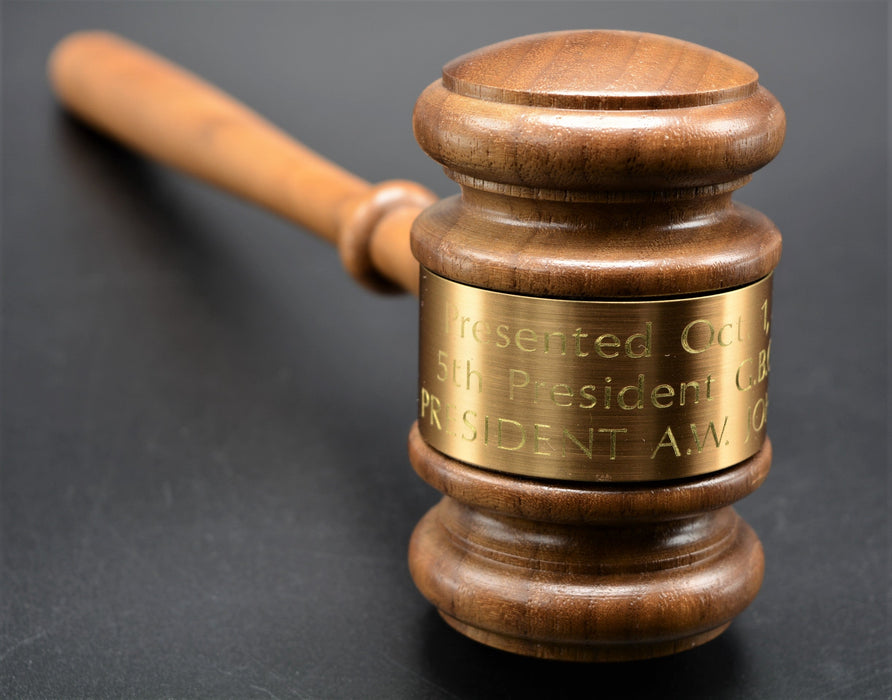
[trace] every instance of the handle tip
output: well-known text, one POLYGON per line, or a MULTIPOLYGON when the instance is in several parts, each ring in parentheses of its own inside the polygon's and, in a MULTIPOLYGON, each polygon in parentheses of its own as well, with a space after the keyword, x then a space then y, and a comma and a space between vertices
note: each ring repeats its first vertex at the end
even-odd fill
POLYGON ((103 30, 82 30, 70 34, 58 41, 52 50, 47 61, 47 76, 52 87, 57 96, 64 102, 80 66, 85 61, 95 61, 97 52, 102 52, 115 45, 119 46, 128 42, 113 33, 103 30))

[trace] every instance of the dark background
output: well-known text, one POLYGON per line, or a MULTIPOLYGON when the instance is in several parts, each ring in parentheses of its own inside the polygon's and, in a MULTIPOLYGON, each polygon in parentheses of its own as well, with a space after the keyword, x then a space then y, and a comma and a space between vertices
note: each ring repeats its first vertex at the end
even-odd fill
POLYGON ((887 450, 887 174, 888 8, 883 2, 595 3, 150 3, 6 2, 2 6, 2 554, 0 695, 12 698, 124 697, 235 698, 611 697, 842 698, 890 697, 887 450), (457 189, 414 144, 409 120, 415 97, 453 56, 498 40, 550 29, 601 27, 656 31, 711 46, 752 64, 788 110, 788 137, 784 151, 737 196, 770 216, 785 235, 785 256, 776 276, 770 429, 777 457, 766 485, 738 506, 764 542, 768 570, 761 594, 719 640, 677 657, 620 665, 571 665, 514 657, 466 640, 446 627, 411 584, 405 561, 410 530, 439 496, 416 477, 406 461, 405 439, 415 411, 416 315, 414 300, 372 297, 345 278, 334 252, 300 230, 133 156, 61 115, 45 85, 44 61, 54 43, 71 30, 110 28, 156 49, 230 91, 310 146, 372 181, 413 178, 447 196, 457 189))

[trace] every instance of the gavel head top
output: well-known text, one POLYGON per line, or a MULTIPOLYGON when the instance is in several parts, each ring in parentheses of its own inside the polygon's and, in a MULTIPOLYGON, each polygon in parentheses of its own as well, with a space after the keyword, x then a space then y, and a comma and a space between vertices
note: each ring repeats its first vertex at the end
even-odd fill
POLYGON ((530 36, 494 45, 455 59, 417 101, 413 129, 422 148, 461 186, 461 194, 427 208, 412 226, 412 250, 421 265, 421 326, 419 420, 410 437, 410 459, 420 475, 446 495, 417 527, 409 552, 415 582, 451 625, 475 639, 504 649, 551 658, 594 660, 642 658, 680 651, 717 636, 754 597, 761 583, 763 560, 759 540, 729 505, 758 487, 769 471, 771 451, 765 432, 770 346, 770 276, 780 257, 780 234, 764 215, 732 201, 731 194, 780 151, 785 128, 784 112, 750 67, 723 54, 682 41, 649 34, 611 31, 573 31, 530 36))
POLYGON ((573 31, 530 36, 497 44, 460 57, 444 67, 442 80, 428 87, 417 102, 413 124, 419 145, 462 186, 463 200, 444 203, 417 222, 412 248, 423 266, 450 279, 486 288, 544 296, 613 297, 663 296, 728 288, 760 278, 774 269, 780 254, 780 238, 768 221, 752 211, 729 207, 729 194, 776 155, 783 141, 785 118, 778 101, 759 84, 754 69, 711 49, 657 35, 614 31, 573 31))

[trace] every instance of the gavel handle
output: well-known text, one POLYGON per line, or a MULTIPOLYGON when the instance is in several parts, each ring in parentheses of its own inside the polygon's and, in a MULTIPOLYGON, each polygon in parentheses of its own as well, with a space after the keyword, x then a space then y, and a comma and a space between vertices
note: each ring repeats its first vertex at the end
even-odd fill
POLYGON ((56 94, 66 107, 88 123, 138 151, 272 211, 308 229, 337 246, 346 269, 359 281, 381 291, 404 289, 417 293, 418 268, 409 248, 409 228, 416 215, 437 198, 420 184, 404 181, 389 181, 374 186, 304 147, 244 105, 194 75, 135 44, 103 31, 73 34, 59 43, 49 59, 49 75, 56 94))

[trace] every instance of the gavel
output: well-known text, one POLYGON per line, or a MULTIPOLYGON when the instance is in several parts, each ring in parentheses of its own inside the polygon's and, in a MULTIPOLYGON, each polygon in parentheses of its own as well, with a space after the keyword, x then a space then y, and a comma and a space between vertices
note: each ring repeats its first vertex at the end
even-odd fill
POLYGON ((721 53, 680 40, 637 32, 586 30, 532 35, 496 44, 454 59, 419 97, 412 122, 418 143, 460 187, 461 194, 442 200, 411 181, 368 183, 308 150, 235 100, 154 54, 109 33, 74 34, 55 48, 48 70, 63 105, 96 128, 150 156, 264 207, 335 243, 348 273, 372 290, 417 292, 420 302, 418 418, 409 435, 409 460, 420 477, 444 495, 415 528, 409 547, 409 568, 416 585, 450 626, 478 642, 520 654, 577 662, 644 659, 688 650, 719 635, 756 596, 765 564, 760 541, 731 505, 761 486, 771 466, 771 445, 766 435, 771 322, 771 277, 781 253, 781 234, 763 214, 732 201, 732 193, 780 152, 785 130, 784 111, 750 67, 721 53))

